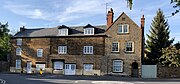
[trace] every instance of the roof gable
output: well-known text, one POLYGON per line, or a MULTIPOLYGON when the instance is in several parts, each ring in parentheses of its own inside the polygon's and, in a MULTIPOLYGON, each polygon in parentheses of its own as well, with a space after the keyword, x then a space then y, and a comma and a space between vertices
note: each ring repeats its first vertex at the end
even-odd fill
POLYGON ((141 28, 130 18, 129 17, 126 13, 122 12, 124 13, 121 13, 119 17, 114 21, 112 25, 107 28, 106 31, 108 31, 112 26, 113 25, 122 17, 124 16, 128 19, 134 24, 138 27, 141 28))

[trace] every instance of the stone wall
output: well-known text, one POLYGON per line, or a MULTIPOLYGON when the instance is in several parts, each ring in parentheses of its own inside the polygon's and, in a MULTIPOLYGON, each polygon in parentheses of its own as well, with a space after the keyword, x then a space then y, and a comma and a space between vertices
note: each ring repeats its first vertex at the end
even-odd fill
POLYGON ((166 67, 159 65, 158 66, 157 73, 157 77, 162 78, 180 78, 180 67, 176 68, 172 67, 166 67))
POLYGON ((22 45, 18 46, 16 44, 16 38, 12 39, 11 40, 11 67, 15 67, 16 61, 16 59, 21 59, 21 66, 24 67, 26 66, 27 61, 31 61, 32 62, 32 66, 35 67, 36 62, 43 62, 47 63, 48 56, 50 52, 50 38, 22 38, 22 45), (37 49, 40 49, 38 48, 43 49, 43 56, 41 57, 37 57, 37 49), (21 56, 16 55, 16 48, 17 48, 20 47, 22 49, 21 56))
MULTIPOLYGON (((104 62, 104 66, 101 67, 104 67, 103 72, 106 73, 111 73, 113 74, 113 60, 117 60, 115 59, 122 60, 123 62, 123 74, 131 75, 132 73, 132 63, 136 61, 138 63, 139 73, 140 75, 141 69, 141 49, 142 39, 141 41, 142 35, 142 31, 140 27, 135 23, 124 13, 116 20, 115 21, 106 32, 107 37, 108 36, 105 40, 105 56, 103 60, 107 60, 105 61, 104 62), (129 26, 129 33, 118 33, 118 28, 120 24, 128 24, 129 26), (129 40, 130 41, 134 42, 134 52, 128 53, 129 52, 125 52, 126 44, 129 40), (119 52, 112 52, 112 43, 114 42, 118 42, 119 44, 119 52)), ((114 74, 118 74, 119 73, 114 73, 114 74)))

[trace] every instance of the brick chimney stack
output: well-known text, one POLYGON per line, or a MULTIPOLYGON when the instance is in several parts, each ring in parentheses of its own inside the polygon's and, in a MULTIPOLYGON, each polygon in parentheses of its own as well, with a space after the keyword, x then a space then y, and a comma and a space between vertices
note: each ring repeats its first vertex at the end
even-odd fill
POLYGON ((20 27, 20 31, 24 31, 25 30, 25 26, 21 26, 23 27, 20 27))
POLYGON ((141 41, 142 39, 141 50, 142 48, 141 53, 141 63, 144 64, 145 64, 144 61, 144 50, 145 50, 144 46, 145 42, 144 33, 145 19, 143 14, 141 18, 141 25, 142 33, 142 37, 141 41))
POLYGON ((145 20, 144 15, 142 15, 141 20, 141 28, 144 28, 145 20))
POLYGON ((107 18, 107 28, 111 26, 113 22, 114 12, 113 14, 113 9, 112 8, 108 11, 107 18))

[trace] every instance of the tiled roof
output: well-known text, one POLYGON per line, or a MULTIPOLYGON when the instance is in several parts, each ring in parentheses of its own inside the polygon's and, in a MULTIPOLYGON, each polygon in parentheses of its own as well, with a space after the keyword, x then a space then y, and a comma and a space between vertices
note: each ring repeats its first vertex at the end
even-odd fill
MULTIPOLYGON (((43 37, 54 36, 58 36, 58 29, 60 26, 56 27, 50 28, 42 28, 30 29, 26 28, 23 30, 15 34, 13 37, 43 37)), ((71 26, 69 27, 67 26, 69 30, 70 31, 68 36, 85 36, 84 33, 84 26, 71 26)), ((105 35, 106 25, 101 25, 99 26, 94 26, 95 28, 95 34, 93 35, 105 35)))

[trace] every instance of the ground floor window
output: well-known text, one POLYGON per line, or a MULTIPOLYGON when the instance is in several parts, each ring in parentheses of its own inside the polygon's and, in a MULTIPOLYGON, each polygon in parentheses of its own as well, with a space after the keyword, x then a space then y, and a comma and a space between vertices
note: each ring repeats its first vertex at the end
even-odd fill
POLYGON ((84 64, 84 70, 87 71, 92 71, 93 69, 93 64, 84 64))
POLYGON ((123 61, 121 60, 113 60, 113 72, 123 72, 123 61))
POLYGON ((41 70, 39 69, 45 70, 45 64, 36 64, 36 70, 41 70))
POLYGON ((21 61, 22 60, 18 59, 16 61, 16 69, 21 69, 21 61))
POLYGON ((55 61, 54 64, 54 70, 62 70, 63 68, 63 62, 59 61, 55 61))

